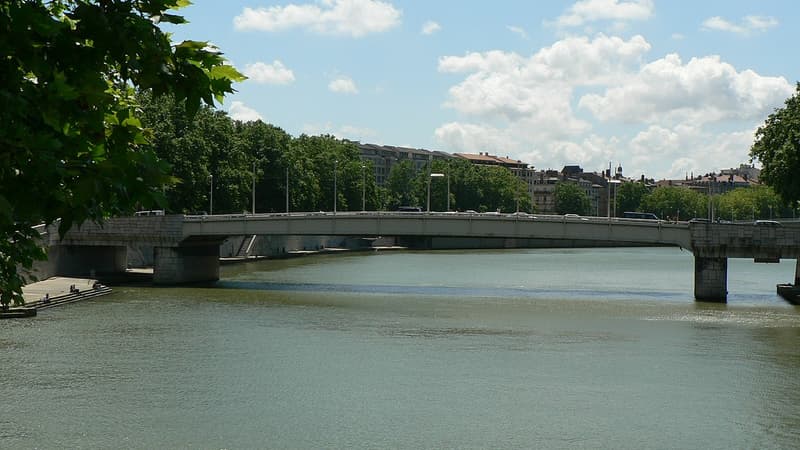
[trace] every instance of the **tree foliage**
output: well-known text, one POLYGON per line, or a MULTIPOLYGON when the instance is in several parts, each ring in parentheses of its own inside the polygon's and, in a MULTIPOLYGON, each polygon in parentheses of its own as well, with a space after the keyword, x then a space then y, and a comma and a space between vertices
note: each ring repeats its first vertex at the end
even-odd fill
POLYGON ((750 150, 751 159, 761 161, 762 169, 758 179, 771 187, 787 203, 794 203, 800 200, 800 141, 800 83, 797 83, 795 94, 785 101, 785 107, 776 109, 756 132, 756 139, 750 150))
POLYGON ((161 21, 179 25, 185 19, 168 11, 188 3, 184 0, 125 1, 121 0, 13 0, 0 3, 0 99, 0 149, 0 297, 0 304, 22 303, 21 287, 26 279, 17 267, 30 268, 34 259, 43 258, 43 252, 37 249, 32 225, 60 220, 60 233, 86 220, 99 221, 108 216, 132 210, 137 205, 163 205, 162 187, 173 182, 166 163, 145 145, 148 137, 140 121, 134 89, 175 95, 190 116, 204 103, 211 105, 233 90, 231 83, 244 78, 224 61, 220 53, 205 42, 185 41, 174 45, 158 25, 161 21))
POLYGON ((428 196, 428 188, 430 185, 430 210, 435 211, 445 211, 448 207, 448 188, 450 210, 500 211, 511 212, 517 210, 531 212, 531 200, 527 193, 527 186, 509 170, 500 166, 475 165, 466 160, 455 159, 435 159, 416 171, 411 160, 402 160, 393 165, 387 180, 387 198, 386 209, 394 210, 399 206, 419 206, 427 209, 428 196), (430 174, 442 174, 442 177, 430 177, 430 174))
POLYGON ((786 214, 791 215, 792 211, 783 207, 783 203, 780 198, 769 186, 756 186, 747 188, 738 188, 714 198, 715 216, 722 219, 734 221, 741 220, 769 219, 786 214))
POLYGON ((703 194, 697 192, 693 190, 682 187, 670 186, 662 186, 656 188, 650 193, 646 195, 642 198, 641 209, 647 212, 651 212, 664 219, 669 218, 681 219, 707 216, 707 197, 703 194))
POLYGON ((584 190, 577 184, 569 182, 560 182, 556 184, 554 195, 555 209, 558 214, 570 214, 568 213, 583 215, 588 213, 590 208, 590 199, 584 190))
MULTIPOLYGON (((619 191, 615 193, 617 202, 616 215, 621 218, 625 211, 640 211, 642 210, 641 206, 642 200, 649 192, 648 186, 641 182, 625 182, 617 186, 619 191)), ((648 213, 653 211, 644 211, 648 213)))

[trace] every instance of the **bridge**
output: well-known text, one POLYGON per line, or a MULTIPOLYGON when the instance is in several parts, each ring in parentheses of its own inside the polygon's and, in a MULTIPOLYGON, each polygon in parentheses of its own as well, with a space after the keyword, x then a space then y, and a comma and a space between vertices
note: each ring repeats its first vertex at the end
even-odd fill
MULTIPOLYGON (((695 300, 725 302, 727 298, 727 258, 746 258, 761 262, 775 262, 787 258, 800 259, 800 228, 786 227, 774 222, 740 224, 671 222, 651 220, 592 217, 486 213, 430 213, 386 212, 330 213, 314 213, 217 215, 189 216, 177 215, 128 217, 111 219, 101 226, 90 223, 69 231, 61 241, 54 232, 43 234, 49 246, 51 273, 59 275, 76 275, 74 268, 88 268, 99 273, 124 272, 127 267, 127 246, 134 243, 152 245, 154 249, 154 284, 171 284, 214 281, 219 279, 219 245, 229 236, 253 235, 391 237, 436 238, 485 238, 532 239, 568 243, 572 246, 676 246, 694 253, 695 269, 695 300)), ((800 264, 797 265, 795 284, 800 284, 800 264)))

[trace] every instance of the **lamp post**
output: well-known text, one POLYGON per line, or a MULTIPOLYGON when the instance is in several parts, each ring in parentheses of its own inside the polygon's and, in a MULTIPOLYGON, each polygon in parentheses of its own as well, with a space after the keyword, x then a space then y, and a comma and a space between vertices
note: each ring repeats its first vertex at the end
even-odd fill
POLYGON ((363 163, 361 167, 362 169, 362 211, 365 211, 365 166, 363 163))
MULTIPOLYGON (((610 179, 608 181, 608 186, 607 198, 608 196, 607 205, 607 215, 609 222, 611 217, 611 193, 612 185, 618 184, 622 183, 618 180, 610 179)), ((615 188, 614 196, 614 200, 616 200, 616 190, 615 188)), ((614 213, 616 213, 616 203, 614 206, 614 213)))
POLYGON ((334 160, 334 188, 333 209, 333 213, 336 214, 337 210, 337 176, 338 160, 334 160))
POLYGON ((450 188, 449 175, 449 171, 446 175, 447 183, 447 193, 446 204, 447 212, 451 211, 450 210, 450 188))
POLYGON ((256 213, 255 193, 256 181, 256 160, 253 160, 252 179, 252 214, 255 215, 256 213))
POLYGON ((209 174, 210 182, 210 201, 209 214, 213 216, 213 174, 211 174, 210 176, 209 174))
POLYGON ((289 211, 289 169, 287 165, 285 175, 285 179, 286 207, 286 212, 288 215, 289 211))
MULTIPOLYGON (((444 177, 446 175, 442 173, 430 173, 429 179, 428 182, 427 203, 427 211, 430 212, 430 200, 431 182, 432 178, 444 177)), ((448 193, 448 199, 449 197, 449 191, 448 193)))

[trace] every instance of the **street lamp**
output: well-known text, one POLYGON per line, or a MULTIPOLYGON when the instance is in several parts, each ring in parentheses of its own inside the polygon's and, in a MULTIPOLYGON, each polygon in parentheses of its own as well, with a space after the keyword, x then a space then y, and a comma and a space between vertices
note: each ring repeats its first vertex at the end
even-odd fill
POLYGON ((449 171, 446 175, 447 185, 446 209, 448 213, 450 210, 450 188, 449 175, 449 171))
POLYGON ((252 179, 252 214, 255 215, 256 213, 255 192, 256 184, 256 160, 253 160, 252 179))
POLYGON ((210 200, 209 215, 213 215, 213 174, 211 174, 210 176, 209 174, 210 182, 210 200))
POLYGON ((365 166, 363 163, 361 167, 362 169, 362 211, 365 211, 365 166))
MULTIPOLYGON (((428 182, 427 203, 427 211, 430 212, 430 200, 431 180, 432 178, 445 177, 445 174, 441 173, 430 173, 430 174, 428 182)), ((449 199, 449 182, 448 184, 448 201, 449 199)), ((449 210, 449 206, 448 204, 448 208, 449 210)))
POLYGON ((289 211, 289 169, 287 165, 285 175, 285 182, 286 190, 285 188, 286 194, 286 212, 288 215, 289 211))
POLYGON ((336 214, 337 210, 337 176, 338 160, 334 160, 334 188, 333 209, 333 213, 336 214))
MULTIPOLYGON (((609 179, 607 189, 608 187, 607 216, 610 222, 611 214, 611 190, 613 184, 620 184, 622 181, 614 179, 609 179)), ((615 188, 614 197, 615 202, 616 200, 616 190, 615 188)), ((614 206, 614 213, 616 213, 616 203, 614 206)))

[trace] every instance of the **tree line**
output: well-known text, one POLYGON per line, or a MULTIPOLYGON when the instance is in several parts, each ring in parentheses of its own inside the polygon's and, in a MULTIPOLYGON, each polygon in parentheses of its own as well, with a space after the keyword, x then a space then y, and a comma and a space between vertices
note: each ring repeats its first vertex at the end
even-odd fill
POLYGON ((161 160, 169 164, 174 184, 164 187, 165 209, 171 213, 190 213, 211 212, 213 195, 213 214, 252 212, 255 191, 255 212, 285 212, 288 204, 289 211, 332 211, 335 194, 337 211, 394 210, 402 206, 428 207, 428 190, 430 189, 430 210, 443 211, 449 206, 451 210, 502 211, 532 211, 525 183, 504 167, 474 165, 464 159, 433 160, 417 171, 411 160, 402 160, 392 165, 384 187, 377 185, 371 160, 361 160, 359 148, 355 143, 328 135, 293 137, 279 127, 259 121, 243 122, 234 120, 224 112, 207 107, 202 108, 192 117, 187 117, 183 106, 171 96, 157 96, 143 92, 138 95, 143 125, 151 130, 149 145, 161 160))
MULTIPOLYGON (((743 220, 769 219, 780 217, 794 217, 795 209, 783 202, 778 194, 769 186, 742 187, 717 195, 710 195, 690 188, 674 186, 660 186, 652 189, 641 182, 635 182, 623 182, 612 189, 612 195, 616 202, 613 214, 617 217, 622 217, 625 211, 650 212, 663 219, 678 220, 688 220, 692 218, 707 218, 711 212, 715 219, 732 221, 743 220)), ((590 214, 590 199, 583 189, 574 183, 563 182, 556 185, 555 194, 556 211, 560 214, 572 213, 581 214, 590 214)))

